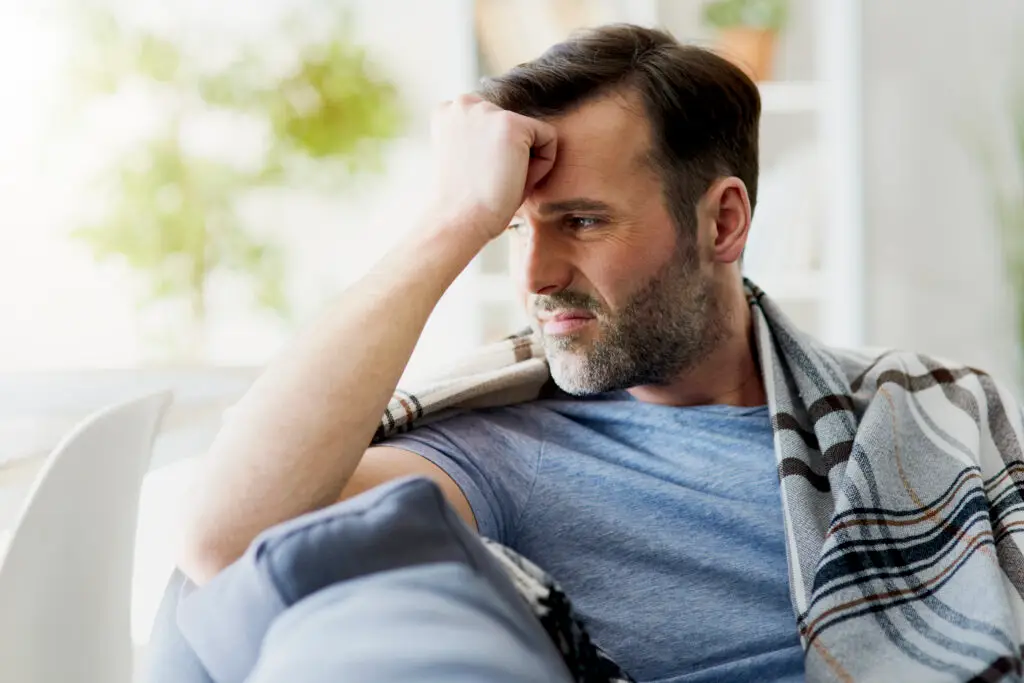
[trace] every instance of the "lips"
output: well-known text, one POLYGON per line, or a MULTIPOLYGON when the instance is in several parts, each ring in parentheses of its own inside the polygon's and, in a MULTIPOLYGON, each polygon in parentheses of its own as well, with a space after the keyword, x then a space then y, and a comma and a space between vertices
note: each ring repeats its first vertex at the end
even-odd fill
POLYGON ((539 316, 538 318, 544 333, 549 335, 566 334, 576 331, 580 329, 594 320, 594 316, 589 312, 581 310, 575 310, 571 311, 561 311, 557 313, 539 316))
POLYGON ((548 322, 559 322, 576 319, 592 319, 594 316, 588 312, 580 310, 575 310, 573 311, 564 311, 553 314, 545 315, 539 315, 538 317, 542 324, 546 324, 548 322))

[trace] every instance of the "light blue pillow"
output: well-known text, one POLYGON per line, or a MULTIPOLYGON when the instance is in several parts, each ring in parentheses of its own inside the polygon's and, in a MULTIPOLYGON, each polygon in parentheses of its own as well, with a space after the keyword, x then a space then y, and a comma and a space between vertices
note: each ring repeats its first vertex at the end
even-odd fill
POLYGON ((273 621, 293 604, 339 582, 386 570, 436 563, 463 563, 478 572, 523 619, 536 619, 484 545, 447 504, 438 486, 427 478, 413 477, 392 481, 346 501, 271 528, 258 537, 243 556, 205 585, 183 596, 178 606, 177 621, 182 633, 216 683, 243 683, 257 662, 262 641, 273 621))
POLYGON ((191 646, 183 637, 177 622, 178 606, 183 593, 188 593, 193 585, 180 570, 175 569, 166 587, 154 620, 152 632, 143 654, 141 677, 142 683, 214 683, 205 668, 196 656, 191 646))

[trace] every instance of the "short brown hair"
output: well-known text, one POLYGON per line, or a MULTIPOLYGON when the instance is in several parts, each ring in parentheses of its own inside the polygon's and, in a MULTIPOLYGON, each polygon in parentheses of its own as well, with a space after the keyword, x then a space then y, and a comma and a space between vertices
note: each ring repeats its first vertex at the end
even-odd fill
POLYGON ((731 175, 740 178, 746 186, 752 208, 756 202, 758 171, 758 129, 761 103, 757 87, 739 67, 703 48, 681 44, 667 32, 622 23, 583 30, 553 46, 535 60, 517 66, 500 76, 483 80, 478 94, 503 109, 538 118, 561 115, 593 98, 618 90, 639 93, 652 133, 651 161, 662 176, 667 208, 681 229, 695 227, 695 204, 716 178, 731 175))

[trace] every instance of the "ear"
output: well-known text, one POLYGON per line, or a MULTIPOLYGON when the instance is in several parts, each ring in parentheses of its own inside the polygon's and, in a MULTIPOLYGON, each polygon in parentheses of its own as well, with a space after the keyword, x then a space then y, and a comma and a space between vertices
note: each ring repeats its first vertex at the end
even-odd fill
POLYGON ((740 259, 746 244, 752 214, 747 190, 743 181, 736 177, 724 177, 715 181, 704 195, 704 215, 711 230, 715 261, 732 264, 740 259))

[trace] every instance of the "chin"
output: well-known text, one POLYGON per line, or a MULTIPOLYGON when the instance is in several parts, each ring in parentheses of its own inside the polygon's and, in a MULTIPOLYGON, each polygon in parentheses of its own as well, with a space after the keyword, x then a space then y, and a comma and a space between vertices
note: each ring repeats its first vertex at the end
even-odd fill
POLYGON ((553 373, 552 377, 556 386, 566 394, 577 397, 584 397, 602 393, 596 390, 591 387, 579 384, 573 381, 574 378, 559 376, 553 373))
POLYGON ((569 353, 575 355, 585 353, 594 342, 594 337, 590 334, 588 330, 580 330, 569 334, 547 335, 542 332, 541 335, 545 348, 549 351, 549 355, 553 353, 569 353))
POLYGON ((551 376, 556 385, 563 391, 574 396, 585 396, 600 393, 605 389, 599 387, 595 387, 592 380, 587 377, 585 358, 580 354, 567 351, 558 351, 548 354, 548 363, 551 376))

